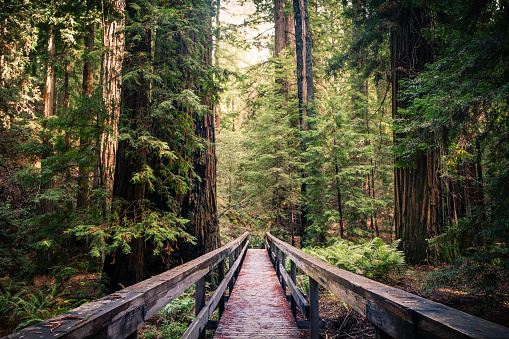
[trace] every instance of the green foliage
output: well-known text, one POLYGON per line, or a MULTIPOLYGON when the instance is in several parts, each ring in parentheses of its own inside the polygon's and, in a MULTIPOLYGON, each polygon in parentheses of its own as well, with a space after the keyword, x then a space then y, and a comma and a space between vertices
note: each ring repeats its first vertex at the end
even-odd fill
POLYGON ((144 325, 141 332, 141 338, 152 339, 173 338, 177 339, 182 337, 185 332, 194 318, 194 286, 191 287, 159 311, 155 316, 158 320, 156 324, 149 323, 144 325))
POLYGON ((333 265, 343 269, 351 271, 357 274, 364 275, 369 278, 381 278, 385 276, 390 272, 402 268, 405 264, 403 252, 397 249, 401 241, 396 241, 391 244, 386 244, 379 238, 375 237, 371 241, 355 244, 349 241, 342 239, 334 239, 334 245, 321 248, 317 247, 304 249, 305 252, 333 265))
POLYGON ((398 155, 408 163, 418 151, 438 151, 441 155, 439 172, 444 196, 460 196, 465 203, 464 207, 449 206, 443 222, 443 232, 428 241, 437 255, 436 260, 451 262, 465 255, 473 248, 483 247, 487 252, 495 242, 507 245, 509 238, 509 219, 507 215, 509 204, 507 197, 509 158, 508 150, 509 130, 508 106, 509 86, 507 72, 509 61, 509 34, 507 30, 507 10, 501 8, 496 1, 482 2, 467 1, 454 3, 445 11, 440 4, 433 2, 431 8, 439 13, 442 50, 436 62, 428 66, 429 70, 406 82, 404 95, 410 104, 396 127, 406 135, 398 147, 398 155))
POLYGON ((7 287, 5 284, 6 280, 0 280, 1 287, 0 302, 0 319, 3 319, 10 329, 16 331, 20 329, 56 316, 78 306, 83 303, 74 300, 66 299, 61 285, 53 284, 50 286, 42 286, 34 291, 28 288, 22 283, 17 283, 12 280, 7 280, 7 287))
POLYGON ((290 63, 288 59, 280 58, 269 63, 253 67, 253 83, 246 84, 245 93, 256 92, 256 96, 249 98, 248 104, 250 115, 244 126, 246 130, 241 149, 244 153, 237 166, 237 175, 233 185, 237 185, 244 202, 244 209, 248 215, 256 215, 257 225, 261 232, 270 229, 274 232, 281 232, 286 236, 290 233, 293 226, 291 219, 291 213, 296 213, 296 207, 300 190, 298 165, 299 161, 299 153, 298 149, 299 137, 298 132, 295 128, 297 119, 296 101, 281 95, 282 85, 273 81, 276 75, 283 76, 290 72, 290 63))
POLYGON ((306 275, 300 275, 300 274, 296 276, 297 284, 298 287, 301 292, 305 295, 309 295, 309 277, 306 275))

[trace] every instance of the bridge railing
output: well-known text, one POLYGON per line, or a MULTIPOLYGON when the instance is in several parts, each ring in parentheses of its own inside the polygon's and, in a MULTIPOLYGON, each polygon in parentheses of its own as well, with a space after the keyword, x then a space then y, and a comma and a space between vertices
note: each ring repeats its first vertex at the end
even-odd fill
POLYGON ((237 277, 248 246, 249 233, 247 232, 235 240, 224 246, 187 263, 102 298, 79 307, 56 317, 26 328, 3 338, 77 338, 136 338, 137 329, 148 319, 195 283, 196 288, 195 299, 196 317, 182 338, 205 338, 204 329, 216 327, 218 322, 208 321, 214 310, 219 307, 220 316, 224 309, 224 292, 228 287, 232 292, 234 281, 237 277), (213 270, 218 265, 219 285, 205 304, 205 276, 213 270), (227 257, 229 269, 225 277, 225 261, 227 257))
POLYGON ((288 244, 276 238, 267 232, 265 239, 265 244, 284 289, 288 286, 292 296, 292 311, 299 307, 301 311, 309 320, 310 338, 319 338, 319 296, 318 291, 320 284, 374 324, 377 338, 448 338, 509 338, 509 329, 501 326, 415 295, 377 282, 331 265, 311 256, 288 244), (309 277, 309 304, 296 285, 296 265, 309 277), (286 258, 290 259, 290 273, 285 268, 286 258))

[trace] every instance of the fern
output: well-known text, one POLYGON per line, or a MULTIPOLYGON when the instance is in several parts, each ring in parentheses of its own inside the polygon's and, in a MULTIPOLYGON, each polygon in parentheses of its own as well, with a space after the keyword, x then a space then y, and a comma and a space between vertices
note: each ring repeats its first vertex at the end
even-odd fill
POLYGON ((41 288, 34 292, 21 283, 16 283, 11 280, 7 281, 7 286, 3 286, 4 280, 0 280, 1 287, 0 290, 0 318, 9 325, 9 329, 13 329, 17 331, 23 328, 45 320, 66 312, 79 305, 73 300, 64 299, 64 292, 59 291, 57 284, 47 288, 41 288))
POLYGON ((385 244, 382 239, 376 237, 368 242, 362 242, 358 244, 342 239, 335 240, 334 244, 330 246, 322 248, 318 247, 304 249, 305 252, 317 258, 340 268, 371 278, 380 278, 394 270, 398 270, 405 265, 403 252, 397 249, 401 240, 397 240, 391 244, 385 244))

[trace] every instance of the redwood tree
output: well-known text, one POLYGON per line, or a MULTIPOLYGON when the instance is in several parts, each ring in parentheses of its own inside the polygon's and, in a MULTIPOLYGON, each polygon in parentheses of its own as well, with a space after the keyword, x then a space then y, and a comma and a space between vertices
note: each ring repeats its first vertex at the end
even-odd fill
MULTIPOLYGON (((402 239, 403 245, 407 259, 411 262, 419 262, 427 258, 427 245, 426 240, 439 233, 442 225, 442 204, 440 200, 440 185, 438 167, 438 155, 436 151, 421 151, 417 152, 410 163, 403 164, 397 157, 394 176, 395 184, 395 210, 394 215, 395 221, 396 237, 402 239)), ((425 70, 426 64, 434 61, 434 52, 432 46, 423 36, 423 30, 431 28, 430 18, 424 7, 405 4, 397 4, 392 8, 395 24, 390 39, 392 79, 392 118, 397 120, 403 118, 399 110, 407 107, 407 101, 401 98, 401 84, 403 80, 413 75, 417 75, 425 70)), ((406 135, 401 132, 394 132, 394 143, 398 144, 399 140, 406 135)))
MULTIPOLYGON (((216 168, 217 160, 215 150, 215 128, 213 110, 214 104, 214 91, 199 85, 201 99, 204 109, 200 112, 193 110, 191 114, 194 124, 195 135, 202 139, 206 146, 194 148, 192 159, 194 176, 189 192, 182 197, 181 210, 181 216, 189 221, 185 229, 197 239, 195 244, 186 243, 181 245, 179 255, 182 261, 188 261, 215 249, 220 245, 217 209, 216 178, 216 168)), ((210 66, 212 62, 212 48, 211 15, 207 9, 211 7, 208 0, 199 3, 198 19, 206 23, 203 34, 194 35, 195 42, 202 46, 201 52, 203 65, 210 66)), ((200 75, 208 77, 204 79, 192 78, 193 82, 210 83, 211 79, 205 74, 200 75)))
POLYGON ((110 0, 105 2, 105 6, 103 16, 103 46, 105 49, 102 60, 101 69, 101 80, 104 109, 102 116, 98 117, 98 121, 102 127, 103 131, 100 137, 97 153, 98 163, 98 172, 95 177, 97 186, 102 186, 106 191, 105 208, 108 210, 112 195, 114 182, 115 161, 117 150, 118 126, 120 114, 121 88, 121 76, 124 48, 124 34, 123 30, 125 26, 125 0, 110 0))

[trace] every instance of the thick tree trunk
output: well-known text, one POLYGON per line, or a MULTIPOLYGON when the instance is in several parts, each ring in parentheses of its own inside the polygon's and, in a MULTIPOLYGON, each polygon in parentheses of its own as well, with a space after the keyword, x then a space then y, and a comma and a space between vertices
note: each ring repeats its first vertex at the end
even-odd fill
POLYGON ((281 53, 286 47, 287 43, 286 24, 286 19, 284 9, 285 11, 285 0, 274 0, 274 9, 275 31, 275 45, 274 56, 279 57, 281 53))
POLYGON ((54 116, 55 106, 55 68, 56 46, 55 38, 54 25, 50 24, 47 44, 46 51, 47 58, 46 65, 46 71, 44 87, 43 95, 44 115, 46 117, 54 116))
MULTIPOLYGON (((43 113, 45 118, 47 118, 54 115, 55 111, 55 85, 56 81, 55 74, 55 69, 56 47, 54 25, 50 23, 49 27, 48 38, 46 49, 47 60, 46 63, 46 70, 43 94, 43 113)), ((42 199, 40 205, 40 210, 41 214, 51 213, 53 210, 53 202, 46 199, 42 199)), ((42 156, 42 158, 48 158, 51 154, 51 149, 50 140, 51 136, 46 133, 43 136, 43 143, 46 150, 42 156)), ((51 181, 43 185, 42 189, 50 189, 54 186, 51 181)))
MULTIPOLYGON (((215 134, 214 117, 212 113, 213 104, 205 91, 204 100, 204 104, 211 109, 207 114, 200 115, 195 112, 192 115, 194 122, 195 135, 207 141, 208 145, 206 150, 196 149, 193 155, 193 163, 194 171, 198 177, 193 180, 193 184, 190 191, 183 198, 181 205, 181 216, 189 221, 187 225, 187 232, 196 238, 196 245, 186 243, 179 245, 181 262, 186 262, 215 249, 220 246, 219 229, 217 212, 216 177, 216 168, 217 160, 215 150, 215 134)), ((210 65, 212 60, 211 55, 211 50, 207 49, 203 58, 203 62, 210 65)))
POLYGON ((196 245, 186 244, 186 251, 181 246, 181 259, 185 262, 195 258, 217 248, 220 244, 219 235, 219 229, 217 216, 216 175, 216 163, 214 122, 213 115, 210 113, 200 117, 197 113, 192 115, 195 120, 195 129, 196 135, 210 142, 206 150, 196 150, 193 156, 194 171, 200 177, 194 179, 192 188, 182 201, 182 207, 181 216, 189 220, 187 231, 196 238, 196 245))
MULTIPOLYGON (((123 199, 126 203, 122 208, 122 214, 131 222, 140 222, 148 196, 147 183, 132 183, 133 174, 141 172, 144 166, 148 164, 148 150, 144 148, 133 148, 128 140, 124 140, 118 143, 118 152, 116 156, 116 166, 113 190, 113 195, 123 199)), ((128 286, 148 278, 148 262, 150 255, 150 243, 143 237, 139 236, 130 240, 131 252, 126 254, 120 248, 106 256, 103 272, 109 278, 108 291, 114 291, 123 286, 128 286)), ((150 103, 149 94, 150 84, 141 72, 136 81, 136 89, 127 88, 122 91, 123 111, 128 117, 126 122, 133 131, 148 130, 150 126, 141 127, 147 122, 146 116, 150 103)), ((151 52, 151 36, 150 31, 146 30, 141 39, 136 41, 129 41, 128 56, 124 62, 124 70, 132 71, 143 66, 147 62, 151 52)))
MULTIPOLYGON (((305 47, 305 67, 306 89, 305 96, 306 94, 306 107, 307 115, 314 117, 315 113, 315 109, 314 104, 315 104, 314 85, 313 70, 312 61, 312 54, 311 33, 309 23, 308 4, 307 0, 302 0, 301 5, 303 16, 303 38, 305 41, 304 49, 305 47)), ((309 128, 313 128, 312 126, 309 128)))
MULTIPOLYGON (((83 80, 82 87, 84 97, 91 97, 93 89, 93 68, 91 56, 94 50, 94 46, 95 24, 93 22, 86 24, 84 37, 86 52, 84 59, 83 72, 83 80)), ((91 179, 90 168, 81 164, 79 167, 79 178, 78 183, 79 187, 78 202, 78 206, 87 206, 91 179)), ((87 126, 91 124, 92 114, 90 109, 85 109, 83 120, 83 125, 87 126)), ((80 149, 85 149, 92 141, 90 137, 82 136, 80 139, 80 149)), ((89 13, 93 10, 94 0, 87 0, 87 12, 89 13)))
POLYGON ((100 137, 98 153, 98 165, 99 173, 95 177, 100 180, 98 184, 106 190, 105 209, 110 205, 113 190, 114 180, 115 163, 117 150, 118 127, 120 112, 121 88, 121 76, 124 46, 124 34, 122 31, 125 25, 124 18, 125 0, 111 0, 106 4, 105 15, 103 22, 103 45, 105 49, 102 60, 101 69, 101 80, 104 109, 104 115, 99 118, 103 131, 100 137))
MULTIPOLYGON (((405 253, 408 261, 414 263, 420 262, 427 258, 427 239, 441 231, 442 217, 440 195, 440 183, 438 179, 438 157, 435 151, 427 153, 419 151, 416 155, 414 164, 412 168, 395 167, 395 219, 396 237, 402 239, 405 253)), ((433 49, 421 34, 422 28, 430 28, 430 21, 424 9, 419 7, 407 7, 403 5, 398 5, 397 10, 395 7, 397 25, 391 34, 392 92, 392 111, 394 120, 402 117, 397 109, 407 107, 407 102, 399 98, 401 80, 422 72, 426 64, 434 60, 433 49)), ((394 141, 395 145, 403 135, 395 132, 394 141)))
POLYGON ((296 60, 296 64, 298 97, 299 119, 299 124, 302 130, 305 130, 305 101, 307 96, 306 93, 307 87, 305 73, 305 42, 304 33, 305 35, 303 20, 303 14, 301 10, 301 3, 304 0, 293 0, 295 28, 296 60))
MULTIPOLYGON (((294 15, 295 23, 295 39, 296 49, 297 71, 298 98, 299 116, 299 123, 301 131, 305 131, 309 128, 313 128, 306 119, 306 116, 314 116, 314 90, 312 64, 311 43, 309 24, 308 5, 307 0, 293 0, 294 15)), ((302 236, 305 237, 305 230, 309 223, 307 219, 308 212, 306 206, 302 206, 301 220, 302 236)), ((301 188, 302 195, 305 195, 307 185, 303 184, 301 188)), ((302 147, 306 150, 306 140, 302 140, 302 147)), ((303 172, 302 174, 303 178, 309 174, 303 172)))

